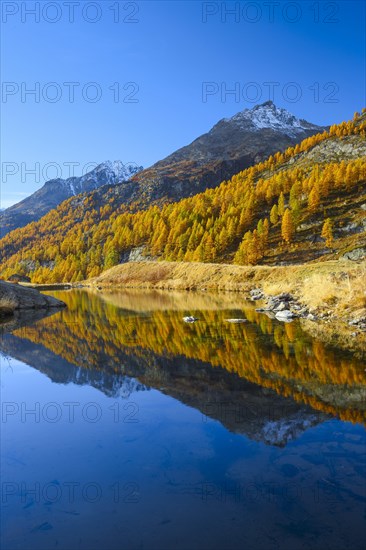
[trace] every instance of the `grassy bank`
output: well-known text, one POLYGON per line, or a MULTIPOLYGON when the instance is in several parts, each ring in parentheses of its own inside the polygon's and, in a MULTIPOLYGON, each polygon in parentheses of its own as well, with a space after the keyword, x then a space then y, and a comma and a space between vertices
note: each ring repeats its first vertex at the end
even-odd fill
POLYGON ((174 262, 134 262, 118 265, 106 271, 99 276, 88 281, 91 286, 137 288, 148 288, 182 290, 217 290, 247 292, 258 286, 266 294, 270 295, 289 291, 300 301, 312 308, 327 308, 340 315, 345 314, 366 312, 366 296, 365 292, 366 270, 366 263, 355 264, 348 261, 329 262, 311 263, 304 265, 280 266, 275 267, 263 266, 240 266, 221 264, 174 262))
POLYGON ((220 264, 173 262, 134 262, 119 265, 88 281, 87 286, 107 288, 127 288, 181 290, 201 290, 243 292, 246 296, 253 288, 260 288, 266 296, 275 295, 285 292, 291 293, 298 302, 306 307, 318 317, 324 317, 321 322, 303 321, 307 330, 323 340, 341 347, 354 350, 366 350, 366 334, 360 327, 348 325, 352 321, 366 318, 366 262, 355 264, 347 260, 312 263, 301 265, 271 267, 267 266, 240 266, 220 264))

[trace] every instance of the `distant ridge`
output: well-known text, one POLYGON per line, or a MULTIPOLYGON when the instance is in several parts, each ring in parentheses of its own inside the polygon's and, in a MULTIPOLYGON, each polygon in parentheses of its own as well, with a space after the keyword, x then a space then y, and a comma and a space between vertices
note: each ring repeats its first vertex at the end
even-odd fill
POLYGON ((16 228, 24 226, 33 221, 36 221, 59 204, 65 200, 80 193, 89 192, 107 184, 114 184, 126 181, 143 169, 142 166, 138 166, 133 163, 125 164, 118 159, 117 161, 106 161, 100 164, 95 168, 84 175, 79 177, 72 177, 65 179, 58 178, 47 181, 40 189, 20 202, 6 209, 0 210, 0 215, 1 237, 16 228))

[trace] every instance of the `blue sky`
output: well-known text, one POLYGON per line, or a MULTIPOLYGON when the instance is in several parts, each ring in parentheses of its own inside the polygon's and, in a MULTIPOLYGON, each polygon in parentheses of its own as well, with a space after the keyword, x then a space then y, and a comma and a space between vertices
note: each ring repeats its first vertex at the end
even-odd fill
POLYGON ((73 4, 73 22, 70 5, 62 0, 58 2, 2 2, 2 160, 1 206, 7 207, 35 191, 47 178, 69 176, 69 163, 80 163, 74 169, 75 176, 83 173, 85 164, 118 159, 148 166, 207 131, 219 120, 270 98, 296 115, 318 124, 329 124, 350 118, 365 105, 365 5, 364 1, 330 2, 301 1, 297 2, 168 2, 78 1, 73 4), (32 88, 37 90, 36 95, 25 93, 32 88), (27 11, 36 9, 36 17, 27 11), (69 100, 74 89, 74 102, 69 100))

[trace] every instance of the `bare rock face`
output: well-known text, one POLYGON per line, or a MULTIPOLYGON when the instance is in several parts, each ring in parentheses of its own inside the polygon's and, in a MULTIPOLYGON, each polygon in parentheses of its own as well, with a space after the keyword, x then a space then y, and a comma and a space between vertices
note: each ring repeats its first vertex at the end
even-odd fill
POLYGON ((42 294, 37 290, 32 288, 29 288, 16 284, 9 283, 4 281, 0 281, 0 309, 9 313, 15 310, 44 309, 53 308, 59 308, 66 307, 65 303, 53 297, 42 294))

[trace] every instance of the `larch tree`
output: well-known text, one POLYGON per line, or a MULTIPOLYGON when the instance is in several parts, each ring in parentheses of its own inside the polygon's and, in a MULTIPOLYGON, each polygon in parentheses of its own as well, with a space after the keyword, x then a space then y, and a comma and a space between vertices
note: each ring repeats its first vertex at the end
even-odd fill
POLYGON ((308 208, 311 213, 315 213, 319 206, 320 202, 320 196, 318 188, 318 185, 315 184, 309 194, 308 201, 308 208))
POLYGON ((325 239, 326 243, 326 247, 331 248, 333 243, 333 229, 332 222, 330 218, 327 218, 324 223, 321 234, 321 237, 325 239))
POLYGON ((283 192, 281 192, 278 203, 278 214, 281 216, 283 216, 285 211, 285 200, 283 192))
POLYGON ((282 220, 281 231, 282 236, 285 242, 288 244, 293 240, 293 238, 295 231, 292 215, 291 211, 288 209, 286 209, 283 216, 282 220))
POLYGON ((270 212, 270 220, 272 224, 272 225, 276 225, 278 222, 278 208, 276 204, 274 204, 270 212))

